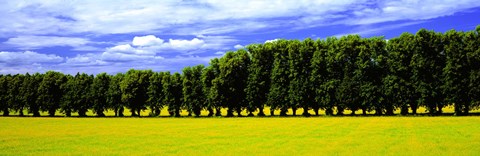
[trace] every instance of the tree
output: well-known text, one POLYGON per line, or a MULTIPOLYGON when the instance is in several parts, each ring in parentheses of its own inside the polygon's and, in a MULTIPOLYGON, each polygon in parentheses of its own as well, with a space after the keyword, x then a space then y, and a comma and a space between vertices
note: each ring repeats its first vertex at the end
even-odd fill
POLYGON ((8 94, 8 84, 10 80, 8 80, 12 77, 9 75, 3 76, 5 75, 0 75, 0 107, 1 107, 0 111, 4 112, 3 113, 3 116, 8 116, 10 112, 9 111, 10 105, 9 107, 8 99, 9 101, 8 94))
POLYGON ((442 72, 445 65, 445 59, 443 51, 442 39, 441 34, 438 34, 432 31, 428 31, 423 28, 416 33, 414 42, 416 47, 414 55, 412 56, 412 60, 411 65, 413 70, 413 74, 412 79, 415 83, 416 91, 419 95, 418 103, 419 103, 426 107, 429 113, 432 114, 437 113, 437 107, 439 108, 438 112, 441 113, 441 109, 443 106, 443 96, 441 87, 442 81, 442 72))
POLYGON ((153 72, 150 70, 138 70, 130 69, 125 75, 121 83, 120 84, 120 88, 122 92, 122 100, 123 102, 127 103, 127 107, 131 110, 132 116, 141 116, 140 113, 142 110, 146 110, 146 106, 148 98, 147 92, 149 84, 150 84, 149 79, 153 72))
POLYGON ((288 111, 290 101, 288 97, 288 90, 290 81, 289 76, 289 72, 288 53, 287 47, 289 42, 285 40, 278 40, 273 43, 275 43, 275 49, 276 53, 274 55, 274 60, 270 79, 271 83, 270 90, 269 90, 267 103, 270 107, 271 115, 274 115, 274 110, 280 109, 280 116, 286 116, 288 111))
POLYGON ((148 100, 148 104, 150 108, 152 111, 151 115, 153 116, 157 116, 160 115, 160 110, 163 109, 164 104, 163 102, 164 98, 163 85, 162 80, 163 82, 163 77, 167 74, 164 72, 156 72, 158 73, 153 73, 150 78, 150 84, 148 88, 148 95, 149 99, 148 100))
POLYGON ((163 83, 164 93, 165 96, 164 101, 168 106, 168 110, 171 116, 179 117, 181 116, 180 112, 181 112, 183 96, 182 91, 182 76, 178 73, 177 72, 172 75, 171 76, 169 72, 167 72, 162 82, 163 83))
POLYGON ((28 113, 32 113, 34 117, 36 117, 40 116, 40 105, 35 101, 37 100, 39 95, 38 91, 39 85, 42 81, 43 77, 43 75, 38 73, 31 75, 27 73, 25 76, 20 93, 24 102, 26 107, 28 107, 28 113))
POLYGON ((309 78, 311 73, 311 60, 316 49, 315 42, 309 38, 308 38, 301 42, 299 41, 293 41, 288 45, 289 63, 289 77, 290 81, 289 86, 289 101, 294 115, 296 115, 296 109, 299 107, 303 108, 303 116, 309 116, 308 110, 312 105, 314 100, 314 94, 311 86, 310 88, 311 83, 309 78))
POLYGON ((24 75, 19 74, 15 74, 17 75, 13 75, 9 80, 8 85, 8 105, 10 108, 12 110, 18 113, 19 113, 20 117, 24 115, 23 110, 25 106, 25 102, 24 104, 21 94, 20 96, 22 86, 24 79, 24 75))
POLYGON ((108 91, 110 84, 110 76, 105 73, 99 73, 93 80, 93 82, 91 86, 91 90, 93 101, 93 110, 96 115, 102 117, 106 115, 103 112, 107 109, 108 109, 107 101, 107 97, 108 91))
POLYGON ((411 71, 413 70, 410 64, 415 50, 415 46, 413 42, 415 35, 408 33, 404 33, 398 38, 393 38, 389 40, 386 46, 388 53, 386 64, 387 64, 387 74, 384 80, 384 93, 387 99, 392 99, 387 102, 395 103, 397 107, 401 108, 401 114, 404 115, 408 113, 408 105, 412 109, 412 113, 416 114, 417 107, 415 89, 413 83, 411 79, 413 75, 411 71))
POLYGON ((37 101, 37 102, 40 106, 40 110, 44 111, 48 111, 49 116, 55 116, 56 111, 60 106, 60 104, 63 93, 60 87, 62 84, 66 82, 66 78, 62 73, 53 71, 47 71, 43 77, 43 79, 38 88, 38 91, 39 95, 37 101))
POLYGON ((120 73, 119 73, 114 76, 111 77, 111 79, 108 90, 107 97, 108 108, 113 109, 115 113, 115 116, 119 116, 122 117, 124 116, 123 111, 124 113, 124 106, 126 105, 122 100, 122 93, 120 85, 123 80, 124 74, 120 73))
POLYGON ((472 31, 466 32, 464 36, 464 40, 463 40, 465 45, 464 50, 467 54, 468 61, 469 75, 469 82, 468 89, 469 87, 468 95, 471 103, 467 103, 461 108, 462 114, 468 114, 469 110, 474 108, 478 109, 480 105, 480 84, 480 70, 478 67, 480 66, 480 25, 476 27, 476 31, 472 31))
POLYGON ((66 80, 67 79, 65 83, 63 83, 60 87, 63 93, 63 94, 60 105, 61 112, 66 113, 64 114, 68 117, 70 117, 72 112, 74 108, 73 108, 79 95, 75 93, 77 89, 75 84, 76 82, 75 77, 74 77, 70 75, 65 75, 66 80))
POLYGON ((213 114, 213 110, 215 107, 216 111, 215 116, 221 116, 221 105, 220 107, 221 102, 220 95, 219 97, 218 91, 214 84, 214 81, 219 74, 219 67, 218 62, 219 64, 219 58, 215 58, 210 61, 210 65, 205 68, 202 74, 202 81, 204 93, 206 97, 206 105, 207 109, 209 112, 208 116, 212 116, 213 114))
POLYGON ((355 79, 359 81, 360 89, 360 96, 361 108, 364 115, 365 115, 367 110, 375 109, 377 114, 380 114, 382 108, 386 109, 385 113, 388 115, 394 115, 395 106, 393 102, 387 100, 384 93, 385 91, 383 87, 384 84, 383 81, 387 75, 388 68, 387 67, 388 54, 386 50, 386 40, 382 37, 373 37, 368 39, 364 39, 366 43, 367 49, 363 49, 359 55, 359 59, 357 59, 357 70, 355 79))
POLYGON ((247 48, 251 55, 251 63, 248 69, 249 75, 247 81, 247 88, 245 88, 247 104, 248 102, 247 111, 249 112, 248 116, 253 116, 253 112, 255 112, 258 108, 258 112, 257 116, 265 116, 263 110, 267 101, 268 92, 270 88, 270 75, 272 68, 274 58, 273 57, 274 52, 273 49, 273 43, 265 43, 264 45, 260 44, 254 44, 247 46, 247 48))
POLYGON ((326 41, 320 40, 315 41, 315 51, 310 62, 311 62, 311 72, 309 81, 311 84, 309 85, 310 89, 314 94, 314 103, 312 105, 315 115, 319 116, 319 109, 321 108, 326 110, 328 109, 332 110, 329 107, 330 100, 329 95, 325 86, 328 81, 329 75, 327 68, 327 60, 328 46, 326 41))
POLYGON ((189 112, 193 112, 196 116, 200 116, 201 112, 201 111, 205 106, 205 96, 203 90, 203 85, 201 79, 202 71, 205 67, 202 65, 196 65, 198 66, 190 67, 185 67, 183 70, 183 101, 185 105, 186 105, 189 112))
POLYGON ((342 74, 338 88, 336 94, 337 99, 339 103, 337 105, 337 115, 343 115, 343 111, 345 107, 349 108, 353 113, 361 107, 358 96, 360 91, 359 77, 355 76, 355 72, 358 68, 355 63, 361 51, 366 51, 365 42, 357 35, 349 35, 341 37, 338 43, 338 52, 336 56, 336 59, 340 64, 342 68, 342 74))

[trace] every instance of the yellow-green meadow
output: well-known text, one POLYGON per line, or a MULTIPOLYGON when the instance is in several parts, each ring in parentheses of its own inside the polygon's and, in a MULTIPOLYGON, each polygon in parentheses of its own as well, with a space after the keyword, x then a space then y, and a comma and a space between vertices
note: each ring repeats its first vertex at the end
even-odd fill
POLYGON ((0 117, 0 155, 171 155, 478 155, 480 151, 480 117, 327 117, 323 116, 307 118, 301 117, 280 118, 276 117, 262 118, 134 118, 68 118, 60 117, 56 118, 6 117, 0 117))

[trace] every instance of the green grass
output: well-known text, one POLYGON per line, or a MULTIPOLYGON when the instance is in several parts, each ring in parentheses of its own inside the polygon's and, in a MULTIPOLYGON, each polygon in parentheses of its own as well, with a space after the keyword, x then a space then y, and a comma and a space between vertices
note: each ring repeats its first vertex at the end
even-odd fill
POLYGON ((320 117, 304 118, 300 117, 280 118, 276 117, 264 118, 61 118, 36 118, 0 117, 0 155, 171 155, 321 155, 478 155, 480 151, 480 117, 320 117))

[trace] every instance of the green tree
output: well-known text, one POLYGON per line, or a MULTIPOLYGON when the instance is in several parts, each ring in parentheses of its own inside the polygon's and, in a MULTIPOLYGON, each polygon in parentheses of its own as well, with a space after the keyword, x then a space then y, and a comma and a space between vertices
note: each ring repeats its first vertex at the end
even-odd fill
POLYGON ((0 75, 0 107, 1 107, 0 111, 4 112, 3 113, 3 116, 9 116, 10 113, 9 108, 10 108, 8 100, 9 100, 8 93, 9 88, 8 84, 10 80, 8 79, 11 79, 11 75, 0 75))
POLYGON ((288 90, 290 81, 289 76, 288 50, 287 47, 289 43, 285 40, 278 40, 274 42, 276 54, 275 52, 274 56, 274 60, 270 79, 271 83, 270 90, 269 90, 267 103, 270 108, 270 114, 274 116, 274 110, 280 109, 280 116, 286 116, 288 111, 290 101, 288 97, 288 90))
POLYGON ((180 117, 181 115, 181 110, 183 102, 183 98, 182 89, 183 89, 182 84, 182 76, 178 73, 177 72, 172 75, 171 76, 169 72, 167 72, 162 81, 163 85, 164 93, 165 97, 164 99, 164 103, 168 105, 168 110, 171 116, 180 117))
POLYGON ((412 80, 412 66, 410 66, 411 60, 415 50, 415 46, 413 42, 414 38, 414 35, 409 33, 404 33, 398 38, 393 38, 388 41, 386 48, 388 52, 388 55, 386 63, 388 67, 387 68, 387 74, 384 80, 384 93, 387 99, 392 99, 388 102, 395 103, 401 110, 401 114, 405 116, 408 112, 408 105, 412 109, 412 113, 416 114, 417 107, 415 89, 412 80))
POLYGON ((196 116, 200 116, 201 112, 201 111, 205 106, 205 96, 203 90, 203 84, 201 80, 202 70, 203 72, 204 66, 202 65, 196 65, 198 66, 190 67, 185 67, 183 70, 183 96, 184 100, 183 101, 185 105, 186 105, 189 112, 193 112, 196 116))
POLYGON ((8 104, 10 107, 10 109, 18 113, 19 113, 20 117, 24 115, 23 110, 25 106, 25 104, 20 93, 21 93, 23 83, 24 79, 24 75, 20 74, 17 74, 12 76, 8 84, 8 104))
POLYGON ((111 79, 108 90, 107 97, 108 108, 113 109, 115 114, 115 116, 118 116, 123 117, 124 116, 123 111, 124 113, 124 108, 126 104, 122 101, 122 93, 120 85, 123 80, 124 74, 120 73, 119 73, 114 76, 111 77, 111 79))
MULTIPOLYGON (((315 43, 315 51, 312 57, 311 62, 311 70, 310 78, 309 82, 311 83, 309 86, 314 94, 314 103, 312 105, 315 115, 319 116, 319 109, 321 108, 327 110, 329 107, 330 100, 329 95, 325 86, 328 81, 329 75, 330 74, 327 70, 327 64, 328 46, 326 41, 322 40, 317 40, 315 43)), ((330 38, 326 40, 331 40, 330 38)))
POLYGON ((214 81, 219 75, 219 67, 218 62, 219 64, 219 58, 215 58, 210 61, 210 65, 205 68, 202 74, 203 89, 206 97, 206 105, 207 109, 209 112, 208 116, 213 116, 213 109, 215 108, 216 111, 215 116, 221 116, 221 100, 217 89, 214 85, 214 81))
POLYGON ((248 104, 247 109, 249 113, 248 116, 253 116, 253 112, 257 109, 259 110, 257 116, 265 116, 264 109, 265 103, 267 102, 267 98, 270 86, 270 76, 272 68, 274 58, 273 57, 274 52, 273 49, 273 43, 265 43, 264 45, 260 44, 254 44, 247 46, 247 48, 251 55, 251 63, 249 67, 249 76, 247 80, 246 96, 246 100, 248 104))
POLYGON ((40 106, 40 110, 44 111, 48 111, 49 116, 55 116, 57 109, 59 109, 61 100, 63 93, 60 87, 62 84, 66 82, 66 78, 62 73, 53 71, 49 71, 44 74, 42 82, 39 84, 38 91, 39 95, 37 101, 37 102, 40 106))
POLYGON ((164 106, 163 100, 164 100, 163 84, 162 81, 163 81, 163 77, 167 74, 164 72, 156 72, 158 73, 153 73, 150 78, 150 84, 148 88, 148 95, 149 99, 148 100, 148 104, 150 108, 152 111, 151 115, 153 116, 157 116, 160 115, 161 108, 162 110, 164 106))
POLYGON ((302 115, 307 116, 311 116, 308 112, 314 101, 314 95, 309 77, 311 72, 311 60, 316 49, 315 42, 309 38, 307 38, 302 42, 295 40, 290 43, 287 48, 289 57, 289 77, 290 81, 289 86, 289 101, 294 115, 296 115, 296 111, 299 106, 304 110, 302 115))
POLYGON ((413 67, 413 74, 412 79, 415 83, 416 90, 419 95, 418 102, 427 108, 428 112, 432 114, 437 113, 437 107, 439 108, 438 112, 441 113, 441 109, 443 106, 443 102, 444 98, 442 89, 440 88, 442 85, 442 72, 445 65, 445 57, 443 52, 442 35, 432 31, 428 31, 423 28, 416 33, 414 42, 416 46, 415 52, 412 58, 411 66, 413 67))
POLYGON ((149 80, 150 76, 154 73, 150 70, 136 70, 132 69, 128 71, 127 71, 121 83, 120 84, 120 88, 122 92, 122 101, 126 103, 127 103, 127 107, 131 110, 132 116, 141 116, 140 113, 142 110, 146 110, 146 106, 148 98, 147 90, 150 83, 149 80))
POLYGON ((67 79, 65 83, 63 83, 60 87, 63 93, 62 100, 61 98, 60 108, 61 112, 66 113, 64 114, 68 117, 70 117, 72 112, 74 108, 73 108, 79 95, 77 94, 76 93, 76 89, 77 89, 75 85, 76 82, 75 77, 74 77, 70 75, 65 75, 66 80, 67 79))
POLYGON ((462 114, 468 114, 470 109, 474 108, 478 109, 480 105, 480 84, 480 72, 480 68, 478 68, 480 65, 480 25, 476 27, 476 31, 472 31, 466 32, 464 36, 464 40, 463 40, 465 45, 464 50, 467 54, 468 61, 469 75, 469 82, 468 89, 469 87, 468 95, 471 102, 466 104, 459 109, 462 109, 462 114))
POLYGON ((110 84, 110 77, 108 74, 104 73, 99 73, 93 80, 93 82, 91 86, 91 91, 93 102, 93 110, 97 115, 102 117, 105 116, 104 111, 109 108, 108 107, 107 103, 108 91, 110 84))
POLYGON ((22 87, 20 93, 24 102, 26 107, 28 107, 28 113, 32 113, 34 117, 36 117, 40 116, 40 105, 35 101, 37 100, 39 95, 38 90, 39 85, 43 79, 43 75, 38 73, 31 75, 27 73, 25 76, 22 87))

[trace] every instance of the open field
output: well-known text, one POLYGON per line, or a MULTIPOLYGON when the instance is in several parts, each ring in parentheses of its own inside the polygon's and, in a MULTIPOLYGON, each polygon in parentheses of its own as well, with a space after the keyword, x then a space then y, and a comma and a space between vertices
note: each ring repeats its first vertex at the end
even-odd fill
POLYGON ((34 118, 0 117, 0 155, 93 155, 151 155, 155 154, 168 155, 277 155, 443 155, 478 155, 480 151, 480 117, 336 117, 304 118, 300 117, 290 118, 144 118, 34 118))

